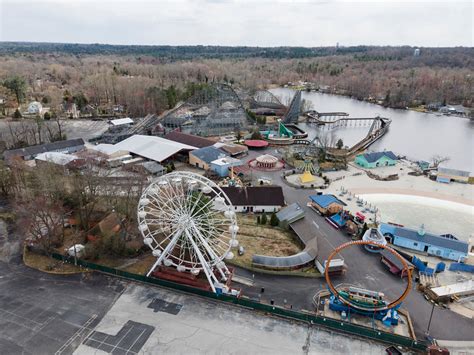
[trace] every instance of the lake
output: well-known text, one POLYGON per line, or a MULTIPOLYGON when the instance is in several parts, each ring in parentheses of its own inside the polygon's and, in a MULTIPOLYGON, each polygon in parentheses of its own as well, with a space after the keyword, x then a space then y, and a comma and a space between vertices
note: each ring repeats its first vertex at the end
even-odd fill
MULTIPOLYGON (((356 100, 347 97, 313 92, 303 92, 302 97, 312 103, 312 109, 321 112, 346 112, 352 117, 373 117, 378 115, 392 119, 392 123, 388 132, 385 136, 368 148, 373 151, 391 150, 400 155, 406 155, 409 159, 424 160, 429 161, 433 155, 449 156, 450 160, 442 165, 452 168, 474 172, 474 121, 464 118, 449 116, 441 116, 431 113, 422 113, 409 110, 390 109, 374 104, 356 100)), ((326 127, 322 129, 313 124, 300 123, 300 127, 308 131, 310 139, 319 134, 332 134, 339 138, 343 139, 345 145, 351 146, 367 133, 369 127, 340 128, 329 131, 326 127)), ((295 90, 286 88, 277 88, 269 90, 280 99, 282 103, 287 103, 288 98, 294 96, 295 90)))

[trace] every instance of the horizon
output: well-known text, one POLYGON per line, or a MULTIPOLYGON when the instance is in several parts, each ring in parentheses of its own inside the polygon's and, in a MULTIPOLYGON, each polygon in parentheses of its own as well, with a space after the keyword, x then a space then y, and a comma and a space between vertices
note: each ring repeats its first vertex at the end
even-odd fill
POLYGON ((155 46, 196 46, 249 47, 303 47, 307 48, 334 47, 338 42, 340 47, 367 46, 399 46, 444 48, 461 47, 472 47, 474 34, 473 23, 473 4, 469 1, 440 2, 424 0, 410 1, 355 0, 349 1, 301 1, 197 0, 159 1, 143 0, 138 2, 122 1, 114 2, 107 0, 96 4, 89 0, 35 0, 21 1, 3 0, 0 5, 0 42, 58 43, 155 46))
MULTIPOLYGON (((304 48, 308 49, 319 48, 334 48, 337 46, 297 46, 285 45, 265 46, 241 45, 197 44, 181 45, 183 44, 129 44, 113 43, 91 42, 62 42, 40 41, 16 41, 0 40, 0 44, 4 43, 17 44, 33 44, 72 45, 82 45, 86 46, 91 45, 109 46, 138 47, 220 47, 237 48, 241 47, 252 48, 304 48)), ((468 46, 461 45, 451 46, 420 46, 407 44, 395 45, 386 44, 378 45, 365 44, 343 45, 339 44, 338 47, 341 48, 367 47, 372 48, 402 48, 439 49, 470 48, 474 48, 474 45, 468 46)))

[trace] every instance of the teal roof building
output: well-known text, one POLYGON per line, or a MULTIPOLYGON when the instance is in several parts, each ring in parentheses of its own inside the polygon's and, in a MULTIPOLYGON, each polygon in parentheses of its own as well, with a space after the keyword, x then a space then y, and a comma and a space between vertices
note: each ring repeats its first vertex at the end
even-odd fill
POLYGON ((358 155, 355 159, 355 163, 360 166, 366 168, 374 168, 384 166, 392 166, 396 164, 398 157, 391 151, 386 151, 382 152, 367 153, 358 155))

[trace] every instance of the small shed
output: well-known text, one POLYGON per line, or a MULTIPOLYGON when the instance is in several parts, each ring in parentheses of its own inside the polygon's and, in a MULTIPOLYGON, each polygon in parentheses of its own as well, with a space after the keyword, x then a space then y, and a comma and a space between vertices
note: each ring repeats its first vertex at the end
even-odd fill
POLYGON ((355 163, 362 167, 367 168, 374 168, 384 166, 392 166, 397 163, 398 157, 391 151, 385 151, 379 152, 368 153, 357 155, 355 159, 355 163))
MULTIPOLYGON (((393 254, 385 249, 380 250, 381 259, 381 263, 385 265, 389 270, 392 273, 396 275, 400 275, 400 277, 404 277, 408 276, 408 272, 404 267, 401 261, 393 254)), ((414 271, 414 265, 407 260, 405 260, 407 264, 410 271, 414 271)))
POLYGON ((276 215, 278 219, 280 224, 290 224, 294 222, 303 218, 305 214, 305 212, 299 204, 295 202, 284 208, 279 211, 276 215))
POLYGON ((470 172, 442 167, 438 167, 437 172, 437 179, 435 179, 439 182, 447 183, 454 182, 468 183, 470 175, 470 172))

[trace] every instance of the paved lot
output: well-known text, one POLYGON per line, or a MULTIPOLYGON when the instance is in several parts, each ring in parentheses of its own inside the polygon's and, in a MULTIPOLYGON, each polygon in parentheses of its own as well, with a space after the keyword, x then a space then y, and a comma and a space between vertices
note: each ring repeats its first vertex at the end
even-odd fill
POLYGON ((96 328, 93 334, 102 334, 92 345, 88 339, 76 350, 75 354, 103 353, 96 350, 102 341, 101 349, 114 354, 185 354, 318 354, 322 353, 383 354, 385 346, 367 341, 333 333, 303 324, 273 318, 248 310, 212 302, 198 297, 173 292, 159 288, 152 288, 131 284, 121 296, 96 328), (127 333, 132 324, 137 327, 137 331, 127 333), (142 341, 148 335, 147 342, 142 341), (157 304, 161 305, 156 312, 157 304))
POLYGON ((118 280, 109 278, 99 274, 89 275, 87 280, 83 279, 82 275, 66 276, 49 275, 28 268, 24 265, 0 262, 0 354, 14 355, 19 354, 70 354, 82 341, 100 320, 123 289, 122 283, 118 280))

